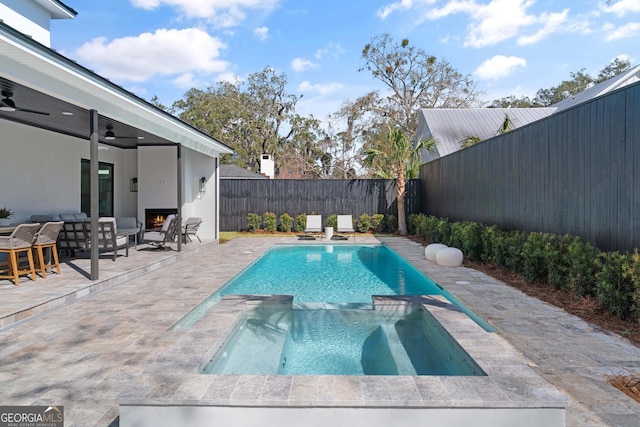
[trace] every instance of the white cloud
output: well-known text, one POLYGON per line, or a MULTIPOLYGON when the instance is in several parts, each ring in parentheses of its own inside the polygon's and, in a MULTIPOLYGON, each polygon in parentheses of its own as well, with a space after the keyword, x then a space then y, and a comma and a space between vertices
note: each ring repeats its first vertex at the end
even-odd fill
POLYGON ((640 36, 640 22, 633 22, 621 26, 616 28, 610 29, 608 33, 605 38, 606 41, 612 41, 621 39, 626 38, 630 38, 640 36))
POLYGON ((345 85, 341 83, 333 82, 322 84, 312 84, 308 81, 302 81, 298 87, 300 91, 305 92, 311 92, 316 93, 321 95, 325 95, 333 93, 341 90, 345 85))
POLYGON ((376 13, 377 16, 383 20, 387 18, 392 12, 399 10, 407 10, 413 7, 413 0, 400 0, 402 1, 392 3, 385 6, 379 9, 376 13))
POLYGON ((179 76, 173 80, 173 84, 177 87, 183 89, 188 89, 194 87, 199 86, 199 82, 194 79, 193 73, 188 72, 179 76))
POLYGON ((225 44, 218 39, 199 29, 190 28, 181 30, 158 29, 155 33, 144 33, 134 37, 125 37, 109 41, 104 37, 99 37, 84 44, 76 51, 76 55, 98 73, 113 80, 137 82, 143 82, 156 75, 172 76, 191 72, 202 73, 218 73, 226 71, 229 63, 219 59, 220 51, 226 48, 225 44))
POLYGON ((246 19, 246 10, 272 11, 280 0, 131 0, 133 5, 147 10, 151 10, 165 5, 178 9, 181 14, 191 19, 205 19, 221 27, 226 28, 235 26, 246 19))
POLYGON ((325 47, 317 50, 314 55, 316 59, 320 59, 326 56, 330 56, 334 58, 339 58, 344 52, 345 54, 345 49, 338 43, 330 43, 325 47))
POLYGON ((623 16, 628 13, 636 12, 640 12, 640 1, 636 0, 613 0, 609 5, 605 4, 601 5, 601 10, 607 13, 613 13, 619 16, 623 16))
POLYGON ((442 19, 454 14, 461 13, 469 15, 471 21, 467 27, 467 34, 463 45, 479 48, 496 44, 519 35, 523 28, 533 28, 542 27, 530 36, 523 36, 518 39, 519 44, 528 44, 536 42, 559 29, 566 20, 569 9, 556 13, 544 13, 537 15, 527 13, 528 9, 535 4, 535 0, 492 0, 485 4, 480 4, 475 0, 450 0, 441 7, 432 8, 423 13, 424 18, 428 20, 435 20, 442 19))
POLYGON ((269 34, 269 28, 265 26, 261 26, 263 27, 256 28, 254 31, 254 34, 261 40, 263 41, 267 39, 269 34))
POLYGON ((317 67, 317 65, 310 61, 299 57, 294 59, 291 62, 291 67, 294 71, 299 72, 300 72, 304 71, 308 69, 317 67))
POLYGON ((544 26, 534 34, 530 36, 522 36, 517 39, 518 45, 526 45, 535 43, 558 30, 566 22, 569 9, 565 9, 563 12, 559 13, 544 14, 540 16, 540 21, 544 22, 544 26))
POLYGON ((492 80, 494 81, 507 76, 512 73, 515 69, 526 67, 526 59, 514 56, 509 56, 497 55, 483 62, 473 73, 478 79, 485 80, 492 80))

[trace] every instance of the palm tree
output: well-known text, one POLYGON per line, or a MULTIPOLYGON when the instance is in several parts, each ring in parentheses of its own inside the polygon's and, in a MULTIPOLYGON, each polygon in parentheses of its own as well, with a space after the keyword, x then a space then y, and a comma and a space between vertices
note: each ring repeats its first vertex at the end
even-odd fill
POLYGON ((468 136, 461 140, 460 143, 461 147, 464 148, 470 147, 480 142, 481 142, 481 138, 474 136, 468 136))
POLYGON ((389 128, 380 139, 372 141, 371 147, 366 150, 365 164, 372 169, 374 176, 387 179, 397 179, 396 191, 397 197, 399 233, 406 236, 407 232, 405 206, 405 179, 417 178, 421 156, 421 150, 433 151, 436 144, 432 136, 425 140, 421 139, 413 143, 400 128, 389 128))

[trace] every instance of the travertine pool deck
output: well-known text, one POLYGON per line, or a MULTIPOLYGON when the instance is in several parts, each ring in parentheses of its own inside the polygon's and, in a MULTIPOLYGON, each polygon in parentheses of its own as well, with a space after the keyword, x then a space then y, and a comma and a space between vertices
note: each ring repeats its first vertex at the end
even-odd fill
MULTIPOLYGON (((179 394, 202 398, 209 392, 211 377, 190 372, 194 359, 188 355, 181 355, 184 362, 181 367, 171 349, 179 348, 181 338, 170 329, 175 322, 275 243, 299 243, 295 237, 263 238, 236 238, 222 245, 189 243, 182 253, 141 250, 115 262, 100 259, 101 282, 91 283, 77 266, 65 268, 61 276, 51 275, 34 283, 24 278, 19 288, 6 281, 0 281, 0 397, 3 405, 64 405, 68 426, 109 425, 118 421, 119 403, 148 397, 169 398, 179 394), (187 387, 183 385, 184 368, 194 377, 187 387)), ((571 399, 566 418, 566 426, 640 426, 640 405, 607 383, 606 375, 640 373, 640 350, 619 337, 607 334, 556 308, 529 297, 477 271, 465 268, 442 268, 424 259, 424 247, 404 238, 381 236, 381 240, 405 257, 498 328, 497 339, 504 340, 517 349, 516 355, 533 371, 571 399)), ((236 381, 232 392, 268 400, 275 387, 287 387, 277 375, 267 382, 236 381)), ((372 389, 347 383, 347 389, 391 395, 399 382, 408 377, 380 377, 384 379, 372 389)), ((445 405, 464 398, 475 389, 441 382, 448 396, 445 405)), ((337 377, 320 377, 315 381, 316 390, 331 395, 337 377)), ((358 237, 358 243, 377 242, 375 238, 358 237)), ((309 377, 294 377, 288 386, 300 381, 309 381, 309 377)), ((425 399, 425 393, 417 387, 416 399, 425 399)), ((364 377, 358 380, 374 382, 381 380, 364 377)))

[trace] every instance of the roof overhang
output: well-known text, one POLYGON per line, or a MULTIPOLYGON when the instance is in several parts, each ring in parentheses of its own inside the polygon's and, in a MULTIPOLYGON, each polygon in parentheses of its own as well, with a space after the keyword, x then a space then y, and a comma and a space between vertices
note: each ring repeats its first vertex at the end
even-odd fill
POLYGON ((50 113, 46 115, 21 111, 11 112, 0 111, 0 118, 57 132, 89 139, 88 122, 91 109, 99 113, 100 142, 122 148, 133 148, 146 145, 180 145, 210 156, 233 153, 231 148, 117 85, 48 48, 36 42, 10 27, 0 22, 0 86, 13 92, 12 99, 21 110, 27 109, 50 113), (129 138, 107 141, 103 138, 108 124, 114 125, 114 132, 129 138), (63 112, 72 112, 74 116, 64 116, 63 112))
POLYGON ((48 11, 53 19, 68 19, 75 18, 77 12, 60 1, 56 0, 33 0, 37 3, 42 7, 48 11))

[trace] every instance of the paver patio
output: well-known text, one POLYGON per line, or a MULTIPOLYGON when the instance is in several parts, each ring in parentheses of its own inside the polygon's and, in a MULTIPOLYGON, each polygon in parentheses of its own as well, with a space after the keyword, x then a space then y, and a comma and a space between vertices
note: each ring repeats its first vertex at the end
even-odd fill
MULTIPOLYGON (((275 243, 298 243, 295 237, 269 238, 236 238, 219 246, 216 242, 192 243, 184 246, 185 252, 140 250, 118 260, 100 259, 101 281, 91 282, 80 271, 89 260, 74 261, 74 266, 64 264, 61 276, 53 274, 33 282, 24 279, 18 288, 7 281, 0 281, 0 395, 3 405, 64 405, 68 426, 106 426, 117 420, 119 399, 142 396, 148 389, 139 385, 150 363, 158 363, 157 354, 173 345, 170 326, 275 243)), ((607 383, 606 374, 640 374, 640 350, 619 337, 607 334, 571 315, 528 296, 480 272, 465 268, 443 268, 424 259, 424 247, 407 239, 396 237, 380 237, 380 241, 387 244, 497 327, 501 336, 518 349, 537 373, 572 399, 566 418, 566 426, 640 426, 640 405, 607 383)), ((170 390, 172 366, 167 365, 167 376, 157 388, 170 390)), ((376 242, 373 237, 359 238, 357 243, 376 242)))

